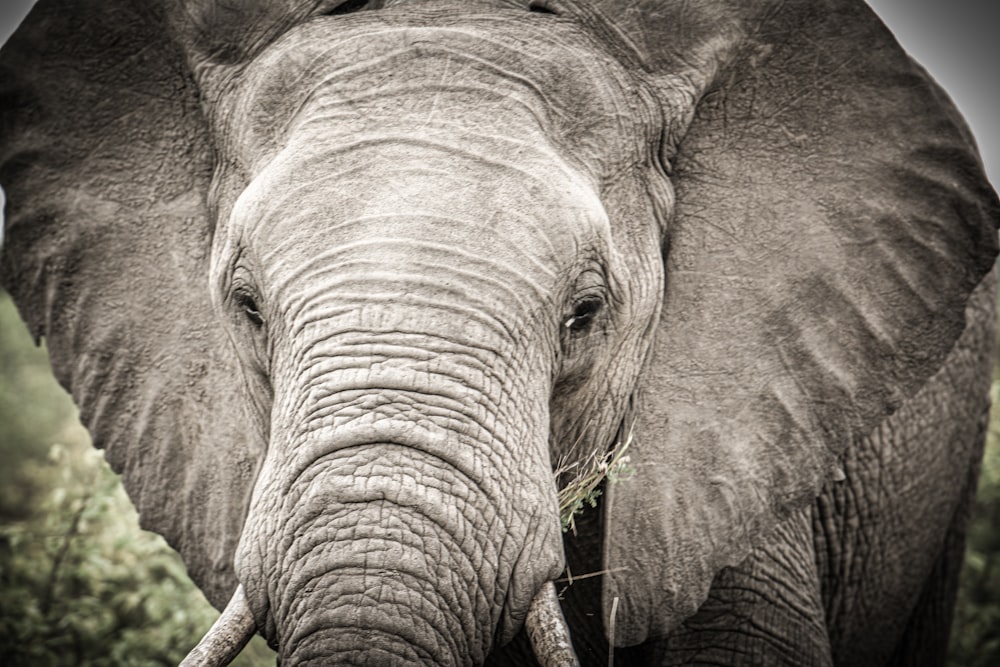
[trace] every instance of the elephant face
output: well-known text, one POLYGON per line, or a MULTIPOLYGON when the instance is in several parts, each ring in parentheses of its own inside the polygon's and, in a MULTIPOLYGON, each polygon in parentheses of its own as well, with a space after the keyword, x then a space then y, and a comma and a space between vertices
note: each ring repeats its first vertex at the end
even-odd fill
POLYGON ((934 374, 962 330, 964 303, 996 257, 996 203, 960 123, 861 2, 664 3, 389 0, 382 2, 67 2, 43 0, 2 54, 5 133, 0 176, 10 199, 3 279, 37 335, 47 336, 56 373, 73 394, 96 443, 107 448, 144 520, 180 549, 194 578, 219 607, 241 585, 225 618, 265 635, 286 661, 477 664, 537 615, 564 563, 553 469, 580 467, 631 435, 632 479, 605 488, 603 617, 619 646, 665 635, 697 609, 719 569, 737 563, 837 475, 837 455, 934 374))
POLYGON ((452 10, 415 18, 389 10, 374 20, 319 17, 287 32, 223 85, 212 103, 212 117, 249 119, 233 133, 220 121, 226 156, 216 171, 220 216, 212 256, 213 297, 241 358, 267 449, 237 557, 237 574, 247 590, 260 628, 293 659, 363 649, 378 629, 406 660, 484 660, 497 633, 504 642, 517 630, 536 591, 564 569, 552 473, 553 460, 579 463, 612 441, 650 341, 662 291, 659 216, 669 199, 665 178, 652 167, 652 113, 621 119, 620 104, 648 105, 632 88, 643 85, 593 46, 586 61, 558 43, 587 43, 572 26, 544 31, 548 16, 520 12, 452 17, 452 10), (372 596, 393 598, 409 622, 405 634, 372 596), (296 610, 323 599, 325 622, 296 610))

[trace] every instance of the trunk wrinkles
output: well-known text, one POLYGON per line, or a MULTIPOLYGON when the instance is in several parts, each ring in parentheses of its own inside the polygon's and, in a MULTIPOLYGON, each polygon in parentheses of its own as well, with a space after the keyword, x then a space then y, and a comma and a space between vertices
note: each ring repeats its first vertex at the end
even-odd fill
POLYGON ((503 377, 519 377, 484 347, 472 349, 426 333, 393 331, 364 334, 343 326, 336 335, 317 335, 316 324, 303 327, 304 334, 317 342, 291 351, 293 374, 276 377, 271 445, 257 485, 238 559, 239 572, 258 626, 291 664, 335 655, 346 664, 478 664, 490 653, 496 634, 510 636, 542 583, 558 575, 563 563, 547 451, 547 402, 537 398, 545 388, 513 388, 503 377), (516 390, 530 400, 509 398, 516 390))

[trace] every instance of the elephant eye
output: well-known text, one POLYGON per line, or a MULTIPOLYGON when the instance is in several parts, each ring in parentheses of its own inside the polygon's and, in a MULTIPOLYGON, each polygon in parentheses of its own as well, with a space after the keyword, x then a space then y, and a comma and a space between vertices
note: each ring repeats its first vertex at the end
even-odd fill
POLYGON ((327 15, 342 15, 356 12, 365 9, 369 2, 369 0, 346 0, 345 2, 341 2, 335 7, 326 12, 327 15))
POLYGON ((558 15, 558 14, 555 10, 548 6, 548 2, 544 0, 535 0, 529 4, 529 12, 536 13, 558 15))
POLYGON ((572 316, 564 322, 564 327, 572 333, 576 334, 584 332, 590 328, 596 316, 601 310, 603 306, 603 302, 599 299, 595 298, 588 298, 579 302, 574 309, 572 316))
POLYGON ((238 292, 235 296, 235 301, 238 308, 242 309, 248 321, 256 328, 261 328, 264 324, 264 318, 260 312, 256 302, 252 296, 244 292, 238 292))

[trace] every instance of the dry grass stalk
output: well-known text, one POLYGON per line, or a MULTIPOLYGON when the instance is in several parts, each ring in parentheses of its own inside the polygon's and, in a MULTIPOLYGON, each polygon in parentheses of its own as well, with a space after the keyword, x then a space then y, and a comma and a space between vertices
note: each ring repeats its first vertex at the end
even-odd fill
MULTIPOLYGON (((629 465, 630 459, 626 454, 632 442, 633 433, 631 429, 626 441, 615 446, 605 452, 596 452, 588 459, 589 465, 580 466, 576 475, 558 492, 560 519, 563 532, 575 531, 575 517, 585 511, 587 507, 594 508, 600 495, 602 482, 615 483, 631 476, 635 472, 629 465)), ((575 464, 558 469, 555 474, 557 479, 579 465, 575 464)))

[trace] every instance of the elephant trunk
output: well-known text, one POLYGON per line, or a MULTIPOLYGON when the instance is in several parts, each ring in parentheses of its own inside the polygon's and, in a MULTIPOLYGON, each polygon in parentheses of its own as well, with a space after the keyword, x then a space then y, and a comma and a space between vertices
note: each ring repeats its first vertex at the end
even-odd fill
MULTIPOLYGON (((553 551, 552 540, 536 541, 535 531, 544 538, 536 517, 507 514, 511 500, 482 479, 496 474, 484 460, 447 461, 447 453, 402 437, 394 441, 337 446, 305 467, 293 466, 292 479, 283 476, 257 497, 250 514, 237 565, 240 578, 247 587, 257 623, 286 664, 482 664, 498 638, 509 638, 517 627, 512 615, 523 614, 535 591, 561 569, 561 554, 553 551)), ((454 443, 454 455, 471 448, 454 443)))
POLYGON ((321 456, 314 462, 299 470, 280 496, 273 487, 259 500, 248 521, 249 550, 243 551, 241 577, 251 591, 251 602, 271 643, 278 645, 282 660, 288 664, 459 664, 453 656, 483 654, 492 639, 481 630, 490 623, 485 597, 491 580, 488 563, 497 557, 475 544, 474 531, 465 515, 475 490, 453 470, 454 480, 445 479, 446 462, 398 442, 353 444, 321 456))

